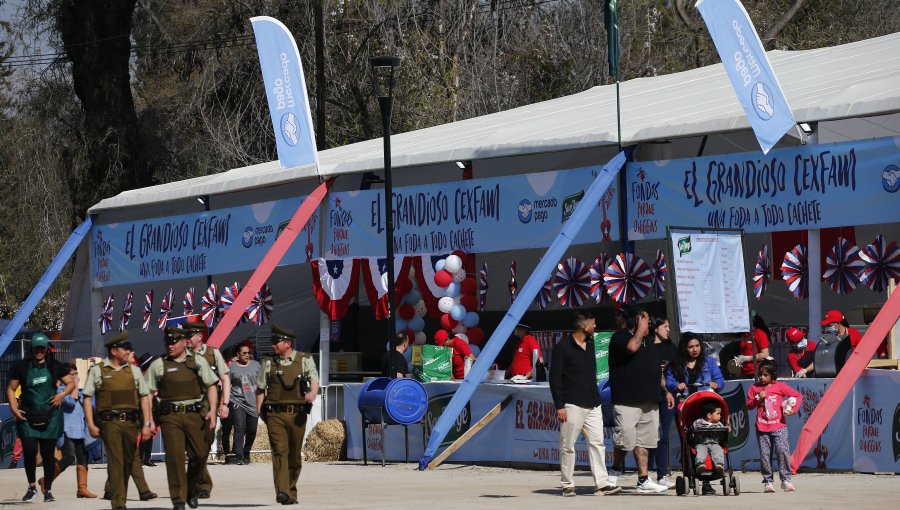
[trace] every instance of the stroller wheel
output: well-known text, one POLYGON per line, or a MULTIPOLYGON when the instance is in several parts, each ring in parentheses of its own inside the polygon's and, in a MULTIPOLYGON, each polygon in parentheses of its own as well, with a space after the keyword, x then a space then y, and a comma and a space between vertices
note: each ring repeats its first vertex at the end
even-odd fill
POLYGON ((685 478, 679 475, 676 478, 675 484, 676 492, 677 496, 682 496, 686 494, 686 487, 685 478))
POLYGON ((738 478, 733 475, 731 477, 731 484, 733 491, 734 495, 737 496, 740 494, 740 483, 738 478))
POLYGON ((693 488, 693 492, 694 496, 698 496, 700 495, 700 491, 701 483, 699 483, 699 480, 694 483, 693 488))
POLYGON ((731 488, 729 479, 727 477, 723 477, 721 481, 723 489, 723 495, 728 496, 731 488))

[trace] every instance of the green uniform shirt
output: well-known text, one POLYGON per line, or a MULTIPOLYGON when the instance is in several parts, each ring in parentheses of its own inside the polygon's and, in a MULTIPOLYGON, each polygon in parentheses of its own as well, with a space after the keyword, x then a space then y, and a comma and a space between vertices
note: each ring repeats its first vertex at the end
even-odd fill
POLYGON ((225 361, 219 349, 209 348, 206 344, 202 344, 201 347, 194 352, 195 356, 199 357, 203 357, 208 349, 213 349, 215 361, 217 372, 219 376, 223 376, 229 373, 230 370, 225 361))
MULTIPOLYGON (((257 377, 257 389, 260 391, 267 389, 267 375, 271 369, 271 363, 272 359, 276 359, 280 365, 288 365, 294 362, 297 356, 302 356, 298 351, 294 350, 291 355, 286 358, 277 355, 272 358, 264 358, 261 364, 261 368, 257 377)), ((317 384, 319 383, 317 370, 313 361, 309 356, 304 356, 302 362, 303 373, 310 378, 312 384, 317 384)))
MULTIPOLYGON (((149 366, 146 374, 147 386, 152 393, 158 391, 158 382, 164 377, 164 358, 161 357, 154 360, 149 366)), ((194 360, 197 365, 200 378, 205 386, 208 387, 216 384, 220 381, 212 371, 204 358, 199 356, 194 356, 194 360)), ((201 398, 193 399, 182 401, 173 401, 172 404, 179 405, 188 405, 200 402, 205 397, 205 393, 201 398)), ((188 350, 185 350, 185 356, 182 362, 192 355, 188 350)))
MULTIPOLYGON (((132 364, 126 364, 116 369, 111 363, 109 358, 104 358, 102 362, 104 366, 119 370, 130 368, 135 380, 135 384, 139 397, 150 394, 146 380, 138 367, 132 364)), ((82 393, 86 396, 95 396, 97 391, 102 387, 102 378, 100 365, 98 364, 91 367, 88 372, 82 393)))

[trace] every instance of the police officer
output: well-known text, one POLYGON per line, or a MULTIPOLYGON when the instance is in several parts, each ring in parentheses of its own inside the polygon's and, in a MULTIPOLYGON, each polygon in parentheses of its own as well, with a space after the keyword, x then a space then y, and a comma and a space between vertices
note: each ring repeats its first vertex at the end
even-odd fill
MULTIPOLYGON (((187 344, 193 355, 204 358, 213 372, 219 379, 222 389, 219 401, 218 416, 223 420, 227 419, 229 410, 229 400, 231 393, 231 381, 228 375, 230 371, 219 349, 206 346, 208 338, 207 331, 204 321, 189 321, 182 324, 182 328, 186 331, 189 336, 187 344)), ((197 498, 202 499, 209 498, 213 485, 206 462, 204 464, 202 473, 197 489, 197 498)), ((204 430, 208 449, 210 449, 215 440, 215 427, 204 430)), ((190 317, 200 319, 197 315, 190 317)))
POLYGON ((88 372, 83 390, 84 398, 83 403, 88 430, 92 437, 102 437, 108 458, 107 469, 111 506, 115 509, 125 509, 127 487, 134 461, 139 430, 144 439, 152 436, 154 427, 151 412, 150 392, 140 369, 127 361, 130 354, 127 332, 123 332, 106 342, 108 356, 101 362, 92 366, 88 372), (93 406, 96 399, 96 414, 93 406), (99 425, 95 419, 99 417, 99 425))
POLYGON ((302 467, 301 450, 307 416, 319 391, 318 376, 314 362, 308 355, 294 350, 293 345, 295 335, 293 331, 273 324, 271 331, 271 342, 275 354, 274 358, 263 358, 257 382, 257 406, 261 416, 265 416, 270 443, 277 502, 286 505, 297 504, 297 483, 302 467))
POLYGON ((158 391, 158 419, 162 434, 165 451, 165 459, 170 496, 174 510, 184 510, 186 501, 191 508, 198 508, 196 489, 209 451, 205 438, 205 429, 215 427, 217 398, 216 384, 218 380, 203 357, 192 355, 186 348, 187 333, 180 328, 168 326, 163 332, 166 345, 166 355, 151 362, 146 374, 148 389, 152 392, 158 391), (185 453, 186 449, 188 466, 185 472, 185 453), (207 400, 202 399, 205 393, 207 400))

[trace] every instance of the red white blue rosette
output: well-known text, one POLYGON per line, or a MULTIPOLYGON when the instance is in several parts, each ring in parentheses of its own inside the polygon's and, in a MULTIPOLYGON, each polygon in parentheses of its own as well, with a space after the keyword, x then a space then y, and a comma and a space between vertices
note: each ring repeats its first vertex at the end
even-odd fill
POLYGON ((217 287, 216 283, 212 283, 204 294, 201 300, 201 318, 209 329, 213 328, 214 325, 218 318, 218 305, 219 299, 217 287))
POLYGON ((643 259, 631 253, 620 253, 615 257, 607 268, 604 277, 607 292, 615 302, 626 304, 638 301, 649 292, 652 282, 652 271, 643 259))
POLYGON ((603 304, 608 298, 605 288, 604 274, 607 266, 609 265, 609 256, 605 253, 601 253, 599 257, 593 263, 590 268, 590 294, 594 299, 597 304, 603 304))
POLYGON ((120 326, 119 330, 124 331, 127 327, 131 317, 133 308, 133 292, 129 292, 126 297, 122 313, 120 319, 120 326))
POLYGON ((183 300, 183 315, 187 316, 194 314, 194 300, 195 290, 192 286, 186 293, 183 300))
POLYGON ((517 288, 516 275, 517 270, 517 266, 516 261, 512 261, 510 268, 510 279, 508 283, 509 295, 511 304, 515 301, 517 288))
POLYGON ((554 294, 552 282, 552 278, 546 281, 542 286, 535 299, 535 303, 537 304, 539 309, 544 310, 549 304, 553 298, 554 294))
POLYGON ((769 254, 769 250, 767 245, 764 244, 758 255, 754 270, 753 283, 754 291, 754 295, 757 301, 761 299, 767 288, 768 283, 771 278, 771 264, 769 254))
POLYGON ((171 312, 171 309, 174 298, 173 289, 170 288, 165 295, 160 305, 160 311, 158 317, 158 326, 160 330, 165 329, 167 321, 171 312))
POLYGON ((889 278, 900 279, 900 253, 894 241, 887 245, 882 234, 878 234, 873 242, 861 250, 858 254, 864 265, 857 275, 860 282, 877 292, 882 292, 886 289, 889 278))
POLYGON ((485 261, 479 271, 478 281, 479 287, 479 312, 483 312, 486 307, 487 292, 489 288, 488 273, 488 267, 485 261))
POLYGON ((827 258, 825 264, 825 270, 822 276, 823 280, 831 286, 832 290, 839 294, 847 294, 854 290, 860 281, 857 275, 866 264, 859 258, 859 248, 843 237, 839 237, 827 258))
POLYGON ((800 243, 790 251, 786 253, 781 268, 782 276, 786 283, 791 293, 798 299, 804 299, 807 297, 809 288, 808 281, 808 269, 807 248, 805 243, 800 243))
POLYGON ((667 272, 667 267, 664 254, 662 250, 657 250, 656 257, 653 268, 652 275, 652 287, 654 295, 657 300, 663 300, 665 295, 665 279, 667 272))
POLYGON ((110 294, 104 301, 102 310, 98 320, 101 334, 105 334, 110 331, 113 312, 114 295, 110 294))
MULTIPOLYGON (((219 301, 219 307, 221 315, 224 315, 232 306, 240 292, 240 284, 236 282, 229 286, 225 287, 219 301)), ((240 320, 240 323, 245 323, 247 319, 247 313, 245 309, 240 320)))
POLYGON ((259 291, 251 301, 251 303, 247 310, 247 315, 248 319, 258 326, 262 326, 268 322, 271 316, 273 309, 273 300, 271 290, 267 285, 263 284, 259 291))
POLYGON ((554 280, 553 287, 561 305, 571 308, 582 306, 590 294, 591 287, 588 267, 581 261, 574 257, 570 257, 558 264, 554 280))
POLYGON ((144 305, 144 312, 142 325, 142 329, 145 333, 149 331, 149 329, 153 313, 152 305, 153 297, 153 290, 149 290, 145 296, 144 305))

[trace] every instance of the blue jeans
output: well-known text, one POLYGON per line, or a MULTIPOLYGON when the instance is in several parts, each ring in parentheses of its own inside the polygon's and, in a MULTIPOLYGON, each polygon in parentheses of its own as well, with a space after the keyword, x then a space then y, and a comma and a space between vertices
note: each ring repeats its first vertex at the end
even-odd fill
POLYGON ((649 454, 650 467, 656 466, 657 478, 668 475, 670 466, 669 457, 669 451, 670 445, 669 436, 672 423, 675 417, 676 408, 669 409, 665 400, 660 402, 659 411, 660 428, 657 448, 651 450, 649 454))

